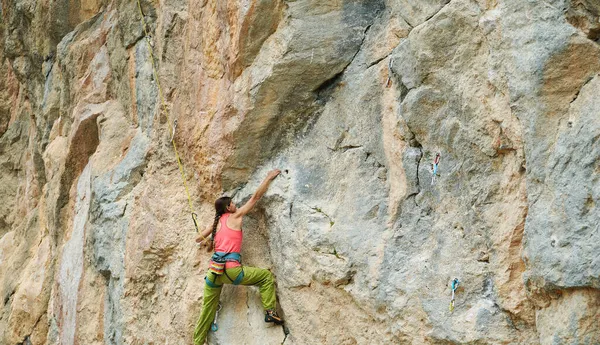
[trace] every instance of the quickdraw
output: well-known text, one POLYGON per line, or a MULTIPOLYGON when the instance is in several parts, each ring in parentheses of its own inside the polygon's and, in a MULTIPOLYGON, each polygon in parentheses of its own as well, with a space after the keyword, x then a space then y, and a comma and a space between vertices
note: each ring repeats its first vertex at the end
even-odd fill
POLYGON ((458 278, 454 278, 454 279, 451 283, 452 296, 449 308, 450 312, 452 312, 454 311, 455 303, 455 292, 459 285, 459 281, 458 278))
POLYGON ((390 87, 392 83, 390 82, 392 81, 391 78, 392 70, 393 58, 390 58, 389 62, 388 63, 388 77, 386 81, 386 88, 388 88, 390 87))
POLYGON ((177 125, 177 120, 175 120, 173 126, 171 140, 171 142, 173 142, 175 137, 175 133, 177 125))
POLYGON ((436 153, 432 167, 432 179, 431 184, 432 186, 435 182, 436 177, 437 175, 438 167, 440 160, 440 153, 436 153))
POLYGON ((218 315, 219 313, 222 308, 222 304, 219 302, 218 306, 213 323, 211 325, 211 330, 214 332, 218 331, 218 326, 217 321, 218 315))
POLYGON ((282 325, 284 336, 284 338, 281 344, 281 345, 285 345, 284 344, 287 338, 290 333, 290 332, 286 325, 284 324, 282 325))

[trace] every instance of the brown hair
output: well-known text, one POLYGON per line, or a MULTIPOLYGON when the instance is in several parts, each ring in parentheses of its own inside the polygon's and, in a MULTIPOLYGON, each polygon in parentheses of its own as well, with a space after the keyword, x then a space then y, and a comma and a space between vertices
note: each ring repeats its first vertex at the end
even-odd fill
POLYGON ((212 243, 211 245, 213 249, 214 247, 214 241, 216 233, 216 229, 219 221, 222 215, 226 213, 227 213, 227 208, 233 199, 229 197, 221 197, 215 201, 215 209, 216 213, 212 229, 212 243))

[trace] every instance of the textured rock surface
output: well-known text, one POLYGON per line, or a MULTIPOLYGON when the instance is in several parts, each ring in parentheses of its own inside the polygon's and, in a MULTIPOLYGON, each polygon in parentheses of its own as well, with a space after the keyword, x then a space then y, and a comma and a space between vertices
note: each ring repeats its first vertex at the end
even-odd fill
MULTIPOLYGON (((203 277, 209 254, 194 246, 195 231, 189 215, 188 190, 202 227, 211 225, 214 198, 226 193, 240 203, 248 198, 271 167, 284 170, 245 222, 244 263, 271 269, 277 278, 279 305, 291 332, 284 344, 600 344, 600 180, 600 46, 599 5, 592 0, 503 0, 179 1, 140 1, 153 47, 145 39, 137 1, 34 2, 21 0, 2 4, 0 30, 0 344, 189 344, 202 303, 203 277), (170 139, 176 144, 187 174, 185 190, 170 139), (451 280, 460 278, 454 312, 449 310, 451 280), (431 173, 435 153, 442 154, 436 177, 431 173), (160 87, 153 72, 150 49, 154 52, 160 87), (161 91, 167 108, 161 108, 161 91)), ((226 286, 218 332, 209 334, 210 344, 282 344, 282 328, 264 325, 257 289, 226 286)))

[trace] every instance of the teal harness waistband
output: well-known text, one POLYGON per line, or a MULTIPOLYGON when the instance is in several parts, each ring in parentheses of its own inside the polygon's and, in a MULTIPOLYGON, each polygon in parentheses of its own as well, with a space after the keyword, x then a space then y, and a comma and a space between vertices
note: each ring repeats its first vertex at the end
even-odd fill
POLYGON ((231 253, 221 252, 215 252, 211 258, 213 260, 217 262, 229 261, 233 261, 237 262, 241 264, 241 254, 235 252, 231 253))

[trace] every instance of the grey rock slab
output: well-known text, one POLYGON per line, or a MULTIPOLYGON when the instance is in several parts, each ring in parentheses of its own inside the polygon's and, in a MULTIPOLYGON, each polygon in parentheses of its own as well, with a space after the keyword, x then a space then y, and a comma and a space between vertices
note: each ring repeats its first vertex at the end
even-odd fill
POLYGON ((92 183, 93 193, 90 222, 91 240, 93 244, 93 258, 95 268, 104 276, 108 283, 108 288, 105 301, 104 326, 104 337, 110 344, 123 344, 123 317, 120 304, 124 289, 124 269, 126 239, 130 221, 127 210, 127 206, 131 201, 131 191, 140 181, 145 167, 147 163, 146 159, 150 143, 148 137, 139 129, 125 156, 113 169, 95 178, 92 183))
POLYGON ((75 339, 77 308, 79 285, 82 275, 84 267, 84 256, 85 228, 89 215, 89 210, 92 197, 91 192, 91 163, 88 163, 79 177, 77 184, 77 191, 73 229, 69 239, 62 248, 62 252, 57 281, 59 289, 60 303, 60 318, 63 322, 61 329, 61 339, 67 343, 73 343, 75 339))
POLYGON ((538 282, 541 277, 546 285, 567 287, 589 286, 600 289, 600 261, 597 256, 600 251, 600 215, 597 206, 600 195, 599 171, 600 143, 600 122, 596 119, 600 106, 597 101, 600 84, 600 78, 596 77, 585 85, 569 109, 569 120, 560 127, 556 142, 544 169, 546 176, 541 194, 530 206, 527 227, 526 255, 529 269, 528 278, 538 282))
POLYGON ((150 136, 153 126, 155 116, 158 110, 158 106, 160 101, 158 91, 158 87, 153 70, 153 65, 150 53, 150 47, 145 40, 139 40, 135 46, 135 56, 136 60, 135 69, 136 74, 135 83, 136 106, 137 112, 138 122, 146 135, 150 136))
POLYGON ((508 2, 499 8, 507 15, 500 15, 500 23, 508 29, 502 30, 502 39, 512 60, 505 61, 512 108, 523 125, 527 175, 527 192, 529 207, 525 229, 524 257, 528 268, 525 278, 533 292, 557 287, 598 286, 598 266, 591 253, 598 251, 598 230, 595 224, 599 218, 597 211, 585 205, 594 202, 597 173, 594 169, 596 121, 590 119, 583 129, 570 118, 584 118, 597 107, 590 98, 594 92, 588 85, 598 83, 590 80, 598 71, 597 57, 599 46, 577 34, 575 28, 562 20, 564 15, 559 4, 514 2, 508 2), (575 139, 574 134, 579 132, 582 136, 575 139))
POLYGON ((236 151, 228 160, 229 169, 225 171, 224 184, 227 190, 242 184, 252 167, 267 158, 266 153, 278 148, 287 147, 302 128, 319 114, 316 102, 319 97, 319 93, 329 86, 329 81, 344 70, 351 62, 357 53, 364 39, 366 29, 382 6, 382 2, 354 1, 345 1, 338 4, 315 4, 305 1, 290 2, 286 17, 286 25, 282 25, 265 43, 252 64, 236 81, 236 88, 250 84, 249 94, 240 97, 239 104, 246 104, 249 100, 252 105, 249 109, 237 109, 245 116, 239 128, 244 129, 235 133, 236 151))

